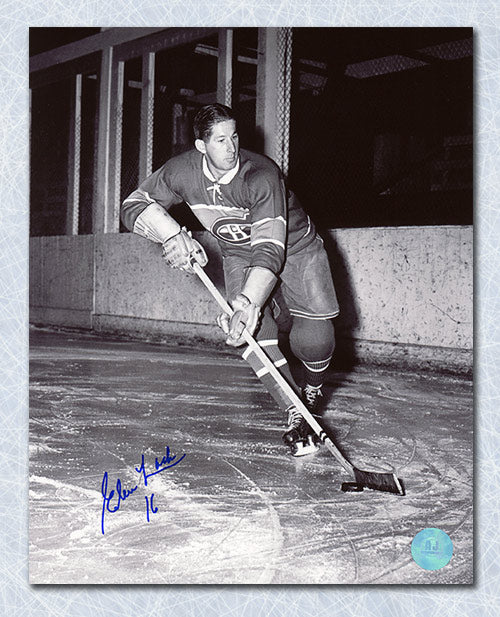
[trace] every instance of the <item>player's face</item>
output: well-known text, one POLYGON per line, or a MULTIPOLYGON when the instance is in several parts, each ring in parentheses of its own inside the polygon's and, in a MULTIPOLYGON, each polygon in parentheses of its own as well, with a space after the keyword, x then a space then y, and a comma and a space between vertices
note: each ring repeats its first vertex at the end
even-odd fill
POLYGON ((233 168, 236 164, 239 153, 239 138, 236 129, 236 124, 234 120, 227 120, 218 123, 213 126, 211 135, 208 141, 200 140, 196 140, 196 146, 201 153, 205 154, 208 166, 214 177, 218 179, 233 168))

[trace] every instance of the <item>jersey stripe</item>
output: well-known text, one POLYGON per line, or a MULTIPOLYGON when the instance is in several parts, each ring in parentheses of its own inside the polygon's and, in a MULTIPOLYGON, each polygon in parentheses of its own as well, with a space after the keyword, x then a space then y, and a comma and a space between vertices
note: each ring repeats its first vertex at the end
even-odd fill
POLYGON ((269 222, 282 222, 286 227, 286 220, 281 216, 277 216, 279 217, 268 217, 252 223, 252 228, 256 227, 269 222))
POLYGON ((281 247, 284 251, 285 247, 284 243, 278 240, 269 238, 264 238, 262 239, 253 240, 252 239, 251 244, 252 247, 259 244, 266 243, 271 243, 276 245, 280 247, 281 247))
POLYGON ((140 201, 144 202, 145 200, 148 204, 155 203, 155 200, 150 197, 149 193, 139 188, 132 192, 123 202, 123 204, 140 201))
POLYGON ((227 213, 231 212, 234 217, 234 213, 238 213, 243 219, 246 214, 248 214, 249 210, 245 208, 233 207, 221 205, 197 204, 187 204, 193 210, 203 210, 203 209, 220 212, 227 213))

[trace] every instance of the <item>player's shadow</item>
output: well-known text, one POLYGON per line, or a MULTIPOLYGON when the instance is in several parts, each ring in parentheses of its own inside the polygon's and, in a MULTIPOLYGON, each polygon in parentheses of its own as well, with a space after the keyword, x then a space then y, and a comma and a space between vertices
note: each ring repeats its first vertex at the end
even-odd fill
POLYGON ((355 335, 360 322, 356 291, 354 287, 346 258, 333 236, 327 233, 321 234, 328 257, 341 313, 334 319, 336 335, 336 349, 332 366, 344 370, 349 370, 359 362, 355 344, 355 335))

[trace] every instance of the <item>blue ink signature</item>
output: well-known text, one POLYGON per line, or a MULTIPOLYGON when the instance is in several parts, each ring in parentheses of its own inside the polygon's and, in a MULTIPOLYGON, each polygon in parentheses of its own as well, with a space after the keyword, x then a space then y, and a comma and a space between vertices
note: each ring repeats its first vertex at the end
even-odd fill
MULTIPOLYGON (((123 486, 120 478, 117 479, 115 487, 108 494, 108 471, 103 474, 101 489, 103 500, 101 518, 101 531, 104 536, 104 520, 106 512, 113 513, 119 511, 122 503, 132 495, 139 487, 139 483, 132 487, 128 488, 123 486)), ((135 467, 135 470, 143 481, 145 487, 148 487, 148 479, 158 474, 179 464, 185 457, 186 453, 179 457, 170 453, 170 448, 166 445, 165 454, 159 461, 156 456, 154 471, 147 473, 144 453, 141 457, 141 464, 139 468, 135 467)), ((147 521, 150 522, 150 513, 155 514, 158 512, 158 507, 154 505, 154 493, 149 497, 145 495, 146 505, 146 513, 147 521)))
POLYGON ((178 464, 186 456, 185 452, 178 460, 176 455, 171 455, 169 447, 167 445, 166 450, 166 454, 159 462, 157 457, 155 460, 155 471, 151 473, 147 474, 146 472, 145 465, 144 454, 142 454, 141 465, 139 468, 135 468, 136 472, 143 474, 144 485, 147 486, 148 477, 149 478, 170 468, 178 464))

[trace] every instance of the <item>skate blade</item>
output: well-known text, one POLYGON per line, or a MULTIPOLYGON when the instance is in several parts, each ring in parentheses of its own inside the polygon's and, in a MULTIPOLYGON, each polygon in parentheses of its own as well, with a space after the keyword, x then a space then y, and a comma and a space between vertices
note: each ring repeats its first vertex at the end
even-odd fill
POLYGON ((305 445, 301 443, 296 444, 296 448, 292 454, 294 457, 298 457, 307 455, 315 453, 319 450, 319 446, 313 442, 308 438, 308 443, 305 445))

